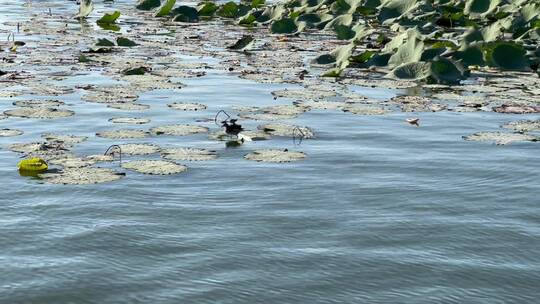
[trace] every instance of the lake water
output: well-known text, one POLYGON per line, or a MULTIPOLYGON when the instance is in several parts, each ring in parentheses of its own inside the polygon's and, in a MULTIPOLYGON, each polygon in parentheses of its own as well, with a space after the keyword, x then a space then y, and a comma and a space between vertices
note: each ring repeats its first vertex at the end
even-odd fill
MULTIPOLYGON (((501 124, 520 119, 539 119, 538 115, 521 116, 482 112, 468 113, 414 113, 422 120, 419 129, 404 122, 411 114, 397 113, 381 116, 359 116, 339 111, 310 111, 289 122, 312 127, 318 137, 296 146, 287 137, 247 143, 237 148, 226 148, 224 143, 209 140, 205 134, 186 136, 117 141, 94 137, 94 133, 115 127, 107 120, 123 112, 80 100, 80 94, 60 96, 78 115, 56 120, 0 119, 0 127, 24 130, 23 136, 0 138, 0 271, 0 303, 369 303, 537 303, 540 296, 540 146, 536 143, 518 143, 506 146, 464 141, 461 136, 481 131, 498 131, 501 124), (76 146, 75 152, 86 154, 104 153, 104 147, 121 142, 152 142, 162 146, 189 146, 216 149, 220 157, 216 161, 189 163, 188 173, 169 176, 150 176, 129 172, 127 177, 114 183, 84 186, 64 186, 45 184, 18 174, 16 166, 21 156, 6 149, 10 143, 37 141, 41 133, 52 132, 91 136, 89 141, 76 146), (307 160, 288 164, 268 164, 243 160, 243 155, 256 149, 277 147, 306 152, 307 160)), ((186 80, 180 97, 209 105, 205 112, 175 112, 167 109, 168 96, 159 90, 141 95, 139 102, 153 106, 142 115, 153 120, 142 129, 168 123, 194 123, 195 118, 212 117, 221 108, 233 113, 232 106, 287 104, 290 100, 273 100, 270 91, 291 86, 259 84, 211 69, 208 76, 186 80)), ((27 17, 19 1, 0 1, 0 21, 27 17)), ((357 88, 371 98, 388 99, 401 91, 357 88)), ((11 108, 12 98, 0 101, 0 110, 11 108)), ((258 123, 245 121, 244 125, 253 129, 258 123)), ((217 129, 211 122, 204 125, 217 129)), ((84 75, 75 82, 85 81, 84 75)))

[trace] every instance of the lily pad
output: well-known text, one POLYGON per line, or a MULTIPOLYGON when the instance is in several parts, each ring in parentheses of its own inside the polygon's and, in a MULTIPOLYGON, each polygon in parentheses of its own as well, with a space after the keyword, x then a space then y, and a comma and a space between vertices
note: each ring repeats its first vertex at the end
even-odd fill
POLYGON ((70 168, 57 173, 46 173, 38 175, 46 182, 54 184, 75 185, 82 185, 103 183, 116 181, 122 178, 124 174, 115 171, 111 169, 99 168, 84 168, 70 168))
POLYGON ((42 138, 49 142, 53 142, 62 143, 68 145, 72 145, 84 142, 89 138, 85 136, 83 136, 67 135, 63 134, 45 133, 41 135, 42 138))
POLYGON ((540 138, 536 136, 526 134, 518 133, 489 132, 480 132, 468 136, 464 136, 463 139, 470 141, 489 141, 494 142, 498 145, 505 145, 514 142, 532 141, 535 142, 540 140, 540 138))
POLYGON ((207 106, 199 103, 192 103, 180 102, 176 102, 174 103, 168 104, 168 107, 172 109, 186 111, 196 111, 203 110, 207 108, 207 106))
POLYGON ((55 108, 41 107, 22 107, 20 108, 12 109, 4 112, 5 115, 10 116, 25 118, 50 119, 63 118, 68 117, 74 115, 73 111, 55 108))
POLYGON ((353 114, 360 115, 381 115, 388 114, 390 111, 386 109, 381 107, 369 106, 358 104, 351 104, 343 108, 344 113, 345 112, 349 112, 353 114))
POLYGON ((274 149, 264 149, 262 150, 256 150, 252 152, 245 155, 244 158, 250 160, 261 162, 267 162, 280 163, 298 161, 306 158, 306 154, 302 152, 290 151, 286 149, 282 150, 274 149))
POLYGON ((163 149, 161 153, 163 158, 170 160, 183 161, 206 161, 216 159, 217 155, 215 151, 205 149, 193 148, 171 148, 167 149, 163 149))
POLYGON ((297 137, 301 137, 305 139, 314 138, 314 133, 311 128, 294 125, 289 124, 275 123, 267 124, 258 126, 258 129, 276 136, 297 137))
POLYGON ((13 105, 20 107, 48 107, 52 108, 53 107, 57 107, 61 106, 65 104, 64 102, 58 100, 40 99, 37 99, 33 100, 20 100, 13 102, 13 105))
POLYGON ((107 107, 121 110, 130 111, 141 111, 149 109, 151 107, 148 105, 136 103, 112 103, 107 105, 107 107))
POLYGON ((122 163, 122 168, 133 170, 140 173, 154 175, 168 175, 180 173, 187 171, 187 166, 180 165, 173 162, 158 160, 138 160, 122 163))
POLYGON ((529 106, 513 105, 509 105, 503 104, 503 105, 496 107, 493 108, 494 111, 499 113, 514 114, 523 114, 540 113, 540 106, 529 106))
MULTIPOLYGON (((248 130, 246 130, 241 132, 242 135, 248 137, 253 141, 267 140, 271 138, 272 137, 268 134, 264 132, 259 130, 254 131, 248 130)), ((208 138, 212 140, 225 141, 235 140, 236 138, 237 137, 233 136, 227 134, 223 131, 218 131, 209 134, 208 138)))
POLYGON ((109 119, 109 123, 110 122, 118 124, 146 124, 150 122, 151 120, 147 118, 126 117, 116 117, 109 119))
POLYGON ((147 131, 130 129, 120 129, 122 130, 117 130, 100 132, 96 133, 96 136, 105 138, 114 139, 123 139, 142 138, 146 137, 150 134, 147 131))
POLYGON ((90 159, 86 159, 78 157, 69 157, 67 158, 60 158, 52 160, 49 161, 49 164, 61 166, 65 168, 78 168, 87 167, 92 165, 95 164, 95 161, 90 159))
POLYGON ((137 143, 135 144, 123 144, 119 145, 122 154, 131 155, 147 155, 155 153, 157 153, 160 151, 160 147, 153 144, 137 143))
POLYGON ((0 137, 10 137, 19 136, 23 134, 24 134, 24 132, 16 129, 0 129, 0 137))
POLYGON ((150 133, 157 135, 163 135, 182 136, 200 133, 206 133, 209 129, 205 127, 195 125, 183 124, 175 124, 171 125, 167 125, 150 128, 150 133))
POLYGON ((514 130, 518 132, 529 132, 540 131, 540 120, 524 120, 520 121, 516 121, 503 125, 504 128, 510 129, 514 130))

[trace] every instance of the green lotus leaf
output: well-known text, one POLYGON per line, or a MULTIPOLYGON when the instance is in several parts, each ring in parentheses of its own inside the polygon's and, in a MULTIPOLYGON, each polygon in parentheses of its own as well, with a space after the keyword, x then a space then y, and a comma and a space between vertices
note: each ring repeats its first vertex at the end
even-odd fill
POLYGON ((171 11, 171 14, 175 16, 172 20, 176 22, 181 22, 194 23, 199 21, 199 15, 197 9, 193 7, 189 6, 184 6, 184 5, 178 7, 171 11))
POLYGON ((105 13, 100 19, 95 22, 98 24, 112 24, 116 22, 116 21, 120 16, 121 15, 120 11, 115 11, 112 13, 105 13))
POLYGON ((128 38, 122 37, 118 37, 117 40, 117 45, 123 47, 132 47, 137 45, 138 44, 128 38))
POLYGON ((480 16, 486 15, 488 14, 497 8, 497 6, 501 4, 501 0, 467 0, 465 3, 464 13, 467 15, 480 16))
POLYGON ((498 41, 493 43, 486 45, 484 49, 486 62, 491 66, 499 68, 505 70, 525 70, 528 66, 528 62, 526 56, 526 51, 523 46, 513 42, 498 41))
POLYGON ((214 2, 202 2, 197 8, 199 16, 207 16, 205 17, 213 16, 215 13, 219 8, 214 2))
POLYGON ((166 0, 164 4, 160 7, 158 11, 156 12, 155 17, 163 17, 169 15, 169 14, 173 8, 176 3, 176 0, 166 0))
POLYGON ((147 11, 160 7, 161 3, 161 1, 159 0, 139 0, 136 6, 137 9, 141 10, 145 10, 147 11))
POLYGON ((277 34, 290 34, 295 33, 298 31, 298 27, 296 23, 293 19, 289 18, 285 18, 275 21, 271 24, 271 32, 277 34))

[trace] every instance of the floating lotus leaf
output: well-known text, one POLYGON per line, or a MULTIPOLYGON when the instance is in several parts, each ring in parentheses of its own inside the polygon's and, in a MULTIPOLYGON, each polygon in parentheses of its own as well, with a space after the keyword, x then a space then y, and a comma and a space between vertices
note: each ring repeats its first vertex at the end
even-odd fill
POLYGON ((258 126, 258 129, 276 136, 297 137, 301 137, 304 139, 314 138, 314 133, 312 129, 308 127, 304 127, 290 124, 276 123, 272 123, 270 124, 266 124, 258 126))
POLYGON ((24 132, 16 129, 0 129, 0 137, 10 137, 19 136, 23 134, 24 134, 24 132))
POLYGON ((514 114, 525 114, 540 113, 540 106, 531 106, 511 105, 507 105, 503 104, 503 105, 496 107, 493 108, 494 111, 499 113, 514 114))
POLYGON ((99 168, 71 168, 63 170, 58 173, 46 173, 38 175, 46 182, 54 184, 75 185, 82 185, 103 183, 115 181, 120 179, 126 174, 119 173, 111 169, 99 168))
POLYGON ((171 125, 167 125, 150 128, 150 133, 157 135, 163 135, 182 136, 200 133, 206 133, 209 129, 205 127, 195 125, 183 124, 175 124, 171 125))
POLYGON ((45 133, 41 135, 42 138, 49 142, 58 142, 63 143, 67 145, 71 145, 81 143, 87 140, 88 138, 89 137, 83 136, 67 135, 63 134, 45 133))
POLYGON ((73 111, 55 108, 39 107, 22 107, 19 108, 8 110, 4 112, 5 115, 10 116, 25 118, 50 119, 63 118, 68 117, 74 115, 73 111))
POLYGON ((168 104, 168 107, 172 109, 186 111, 197 111, 204 110, 208 107, 207 106, 199 103, 190 103, 180 102, 176 102, 174 103, 168 104))
POLYGON ((47 108, 57 107, 61 106, 65 104, 64 102, 58 100, 40 99, 36 99, 34 100, 20 100, 13 102, 13 105, 20 107, 49 107, 47 108))
POLYGON ((297 161, 302 160, 306 158, 306 154, 302 152, 284 150, 272 149, 266 149, 262 150, 256 150, 252 152, 245 155, 244 158, 250 160, 261 162, 267 162, 280 163, 297 161))
POLYGON ((163 158, 170 160, 181 161, 206 161, 216 159, 217 155, 215 151, 205 149, 193 148, 171 148, 167 149, 163 149, 161 153, 163 158))
POLYGON ((255 120, 271 121, 275 120, 292 119, 297 117, 297 115, 293 114, 282 114, 262 113, 240 113, 239 115, 241 118, 255 120))
POLYGON ((61 166, 65 168, 78 168, 87 167, 92 165, 95 164, 95 161, 90 159, 85 159, 78 157, 69 157, 67 158, 60 158, 52 160, 49 161, 49 164, 61 166))
POLYGON ((105 138, 114 139, 123 139, 142 138, 146 137, 150 134, 147 132, 142 130, 126 129, 120 129, 122 130, 105 131, 96 133, 96 136, 105 138))
POLYGON ((306 101, 304 102, 297 102, 293 103, 302 107, 307 107, 312 109, 325 110, 334 110, 341 109, 349 104, 345 103, 347 102, 329 101, 306 101))
POLYGON ((146 124, 150 122, 151 120, 147 118, 124 117, 115 117, 108 120, 111 121, 109 122, 120 124, 146 124))
POLYGON ((154 175, 168 175, 180 173, 184 172, 188 169, 186 166, 180 165, 173 162, 158 160, 139 160, 137 161, 133 161, 122 163, 122 168, 133 170, 140 173, 154 175))
POLYGON ((503 125, 504 128, 506 128, 514 130, 518 132, 529 132, 540 131, 540 120, 523 120, 521 121, 517 121, 513 122, 503 125))
POLYGON ((353 114, 360 115, 383 115, 389 113, 390 111, 384 108, 380 107, 370 106, 358 104, 351 104, 343 108, 344 113, 345 112, 349 112, 353 114))
POLYGON ((131 155, 147 155, 155 153, 157 153, 160 151, 160 147, 156 145, 152 144, 146 144, 136 143, 134 144, 123 144, 119 145, 122 154, 131 155))
POLYGON ((101 38, 96 42, 96 46, 109 47, 113 47, 116 45, 110 40, 105 38, 101 38))
POLYGON ((272 106, 261 108, 260 111, 267 114, 286 115, 298 115, 310 110, 310 108, 306 106, 296 105, 275 105, 277 106, 272 106))
POLYGON ((335 96, 338 94, 334 91, 320 90, 308 89, 288 89, 273 91, 272 95, 277 98, 304 99, 322 99, 335 96))
POLYGON ((213 16, 215 13, 219 8, 220 7, 213 2, 207 1, 202 3, 198 6, 198 12, 199 16, 203 16, 208 17, 213 16))
POLYGON ((107 105, 107 107, 121 110, 130 111, 140 111, 149 109, 150 107, 149 105, 134 103, 111 103, 107 105))
POLYGON ((540 140, 540 138, 536 136, 526 134, 518 133, 489 132, 481 132, 466 136, 462 137, 468 141, 489 141, 494 142, 498 145, 505 145, 514 142, 532 141, 535 142, 540 140))
POLYGON ((114 161, 114 156, 112 155, 108 155, 98 154, 96 155, 90 155, 85 157, 85 159, 91 160, 95 162, 110 162, 114 161))

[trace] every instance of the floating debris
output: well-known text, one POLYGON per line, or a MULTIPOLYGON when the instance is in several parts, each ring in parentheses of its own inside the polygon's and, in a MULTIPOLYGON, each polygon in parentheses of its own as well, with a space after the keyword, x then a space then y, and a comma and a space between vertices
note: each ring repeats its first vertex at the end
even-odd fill
POLYGON ((24 134, 24 132, 16 129, 0 129, 0 137, 10 137, 19 136, 23 134, 24 134))
POLYGON ((170 160, 183 161, 206 161, 216 159, 217 157, 216 151, 204 149, 196 148, 170 148, 162 150, 161 154, 163 158, 170 160))
POLYGON ((502 126, 504 128, 515 130, 515 131, 525 133, 525 132, 529 132, 540 131, 540 120, 521 120, 523 121, 519 121, 511 122, 502 126))
POLYGON ((46 182, 54 184, 75 185, 82 185, 103 183, 117 181, 126 175, 110 169, 102 168, 93 168, 83 167, 81 168, 68 168, 57 173, 46 173, 38 175, 46 182))
POLYGON ((158 160, 138 160, 122 163, 122 168, 133 170, 140 173, 154 175, 168 175, 180 173, 187 171, 187 166, 180 165, 173 162, 158 160))
POLYGON ((314 133, 312 129, 308 127, 304 127, 290 124, 276 123, 269 123, 271 124, 266 124, 258 126, 258 129, 275 136, 296 137, 301 137, 304 139, 309 139, 315 137, 314 133))
POLYGON ((468 136, 464 136, 463 139, 469 141, 490 141, 494 142, 498 145, 504 145, 509 144, 513 142, 517 142, 530 141, 535 142, 540 140, 539 137, 526 134, 518 133, 489 132, 479 132, 468 136))
POLYGON ((176 102, 174 103, 168 104, 168 107, 175 110, 188 111, 197 111, 204 110, 208 107, 207 106, 199 103, 188 103, 180 102, 176 102))
POLYGON ((157 135, 163 135, 182 136, 200 133, 205 133, 209 131, 209 129, 205 127, 195 125, 183 124, 175 124, 171 125, 167 125, 150 128, 150 133, 157 135))
POLYGON ((124 139, 143 138, 148 136, 149 134, 147 131, 131 129, 121 129, 119 130, 108 131, 100 132, 96 133, 96 136, 105 138, 114 139, 124 139))
POLYGON ((147 155, 155 153, 157 153, 160 151, 160 147, 156 145, 152 144, 142 143, 137 143, 133 144, 125 144, 117 145, 120 147, 122 154, 131 155, 147 155))
POLYGON ((109 123, 110 122, 118 124, 146 124, 150 122, 151 120, 147 118, 126 117, 116 117, 109 119, 109 123))
POLYGON ((293 151, 289 151, 286 149, 282 150, 274 149, 265 149, 261 150, 257 150, 247 154, 243 158, 260 162, 269 162, 280 163, 296 161, 306 158, 306 154, 302 152, 293 151))
POLYGON ((73 111, 55 108, 39 107, 22 107, 19 108, 8 110, 4 112, 5 115, 10 116, 25 118, 50 119, 61 118, 68 117, 74 115, 73 111))

